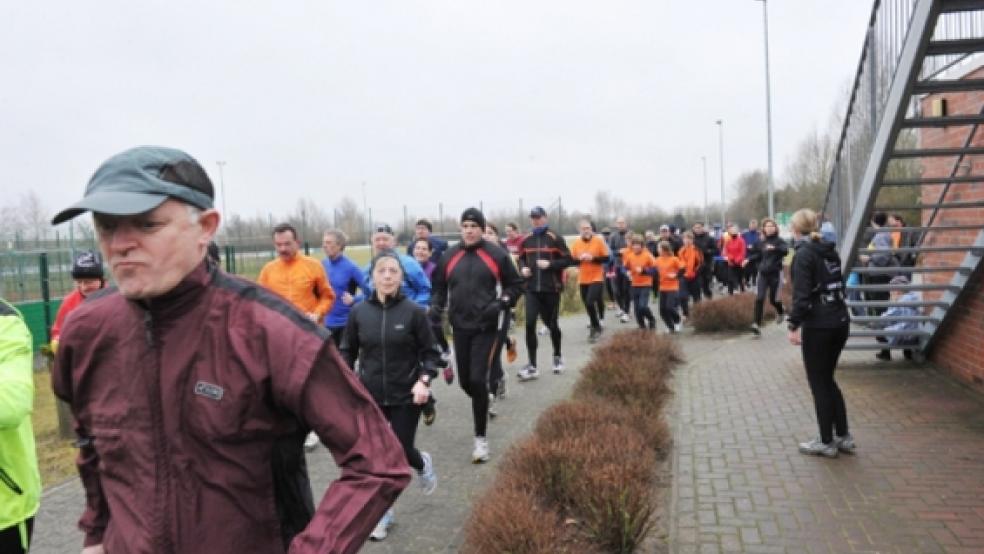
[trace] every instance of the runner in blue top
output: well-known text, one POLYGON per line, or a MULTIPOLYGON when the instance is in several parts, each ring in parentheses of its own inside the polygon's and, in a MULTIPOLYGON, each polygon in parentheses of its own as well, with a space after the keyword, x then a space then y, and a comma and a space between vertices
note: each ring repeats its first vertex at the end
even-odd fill
MULTIPOLYGON (((421 306, 426 307, 430 304, 431 290, 431 283, 418 262, 412 256, 397 254, 404 271, 404 279, 400 290, 405 296, 421 306)), ((376 227, 372 236, 373 256, 385 251, 395 251, 396 241, 392 228, 386 224, 381 224, 376 227)), ((373 288, 370 277, 369 266, 362 268, 365 276, 362 289, 367 296, 372 294, 373 288)))
POLYGON ((347 243, 347 236, 340 230, 334 229, 325 232, 323 238, 323 247, 325 254, 322 264, 328 277, 329 282, 332 288, 336 293, 336 301, 325 317, 325 325, 336 345, 339 346, 348 317, 353 305, 361 298, 356 296, 357 289, 362 289, 365 294, 363 286, 365 278, 362 272, 352 260, 343 254, 347 243))

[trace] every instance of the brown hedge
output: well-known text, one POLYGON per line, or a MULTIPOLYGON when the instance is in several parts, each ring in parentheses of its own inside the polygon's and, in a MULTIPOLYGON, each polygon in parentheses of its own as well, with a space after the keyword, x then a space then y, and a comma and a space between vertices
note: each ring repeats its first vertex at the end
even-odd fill
MULTIPOLYGON (((748 331, 753 322, 755 295, 750 293, 719 297, 697 303, 691 307, 690 323, 698 333, 707 333, 731 331, 748 331)), ((776 313, 770 304, 766 300, 763 318, 767 321, 775 319, 776 313)))

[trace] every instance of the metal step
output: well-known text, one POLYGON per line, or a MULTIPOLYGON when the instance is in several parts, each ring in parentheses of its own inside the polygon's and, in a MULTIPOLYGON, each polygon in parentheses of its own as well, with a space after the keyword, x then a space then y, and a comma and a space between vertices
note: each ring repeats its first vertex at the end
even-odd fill
POLYGON ((971 147, 967 148, 953 147, 947 148, 933 148, 911 149, 896 149, 889 155, 894 158, 909 158, 932 157, 961 156, 959 155, 979 155, 984 154, 984 147, 971 147))
POLYGON ((928 301, 924 300, 918 301, 897 302, 889 301, 875 301, 861 300, 859 301, 846 301, 847 307, 872 308, 909 307, 915 308, 926 307, 933 307, 950 308, 950 303, 942 300, 928 301))
POLYGON ((984 115, 980 114, 959 114, 953 115, 934 117, 916 117, 904 119, 902 123, 902 128, 931 127, 939 127, 960 126, 984 124, 984 115))
POLYGON ((984 40, 980 39, 956 39, 952 40, 945 40, 931 41, 928 45, 926 52, 926 56, 933 56, 984 52, 984 40))
POLYGON ((960 287, 948 283, 932 284, 921 283, 919 284, 898 285, 882 284, 849 285, 844 288, 848 291, 871 292, 904 291, 925 291, 950 290, 954 292, 958 291, 960 287))
POLYGON ((946 13, 951 13, 975 11, 980 11, 982 8, 981 4, 979 0, 944 0, 941 4, 939 9, 941 14, 946 13))
POLYGON ((984 90, 984 79, 940 79, 936 80, 929 80, 919 81, 914 84, 912 94, 954 93, 978 91, 984 90))
POLYGON ((931 203, 929 204, 919 203, 910 205, 886 206, 877 206, 873 211, 900 211, 907 210, 954 209, 977 208, 984 207, 984 200, 980 201, 954 202, 931 203))
POLYGON ((861 324, 868 323, 909 322, 926 323, 940 323, 940 319, 935 317, 923 315, 911 316, 890 316, 886 317, 876 316, 851 316, 852 323, 857 323, 861 324))
POLYGON ((901 267, 856 267, 850 270, 860 274, 890 274, 894 275, 908 273, 924 273, 947 272, 958 272, 968 274, 972 272, 972 268, 957 266, 941 266, 937 267, 929 266, 901 267))
POLYGON ((957 183, 984 183, 984 175, 969 175, 965 176, 945 177, 926 177, 906 179, 890 179, 882 181, 881 186, 912 186, 939 185, 957 183))
POLYGON ((849 342, 844 346, 844 350, 852 350, 856 351, 865 350, 869 350, 873 351, 878 350, 918 350, 918 345, 910 345, 906 346, 902 345, 891 345, 874 342, 873 343, 861 342, 857 342, 853 343, 849 342))
POLYGON ((941 245, 939 246, 899 247, 898 248, 882 249, 861 248, 857 250, 858 254, 864 254, 868 255, 878 253, 882 254, 887 253, 899 254, 908 253, 935 252, 974 252, 984 250, 983 248, 972 245, 941 245))
POLYGON ((866 329, 862 330, 858 330, 852 329, 850 332, 850 337, 873 337, 906 336, 921 337, 930 335, 931 333, 927 331, 918 329, 914 330, 870 330, 866 329))
POLYGON ((927 226, 912 226, 884 228, 868 228, 864 230, 865 235, 872 235, 881 232, 944 232, 953 231, 976 230, 984 229, 984 224, 976 224, 974 225, 949 225, 927 226))

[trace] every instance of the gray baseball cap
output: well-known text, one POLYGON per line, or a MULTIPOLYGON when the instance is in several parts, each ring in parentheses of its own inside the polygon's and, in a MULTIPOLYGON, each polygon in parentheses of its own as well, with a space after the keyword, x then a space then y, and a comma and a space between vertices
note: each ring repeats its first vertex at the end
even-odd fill
POLYGON ((99 167, 88 183, 83 199, 58 213, 51 222, 54 226, 88 211, 114 215, 134 215, 153 210, 170 197, 203 209, 213 208, 214 188, 207 174, 197 160, 181 150, 156 146, 142 146, 127 150, 110 158, 99 167))

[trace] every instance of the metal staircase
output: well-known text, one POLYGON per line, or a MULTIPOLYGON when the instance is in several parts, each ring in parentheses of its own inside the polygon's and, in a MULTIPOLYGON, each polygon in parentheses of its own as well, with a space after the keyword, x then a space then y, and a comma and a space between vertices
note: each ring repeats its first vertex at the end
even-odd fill
POLYGON ((857 350, 910 349, 918 359, 927 354, 953 307, 959 303, 969 281, 982 279, 984 249, 984 128, 984 73, 984 0, 876 0, 874 6, 835 160, 824 208, 825 216, 840 233, 838 247, 845 268, 860 275, 862 284, 847 286, 848 295, 861 297, 847 302, 856 314, 847 348, 857 350), (910 240, 890 249, 871 249, 872 236, 882 230, 871 228, 872 215, 878 212, 902 213, 918 223, 889 229, 910 240), (916 265, 884 268, 862 265, 860 257, 886 253, 913 260, 916 265), (915 314, 887 318, 877 315, 889 306, 915 308, 915 314), (915 337, 917 344, 886 346, 875 337, 915 337), (915 322, 919 329, 887 332, 882 326, 892 322, 915 322), (905 302, 892 302, 881 297, 893 291, 917 294, 905 302), (889 277, 902 274, 910 278, 910 285, 887 284, 889 277))

